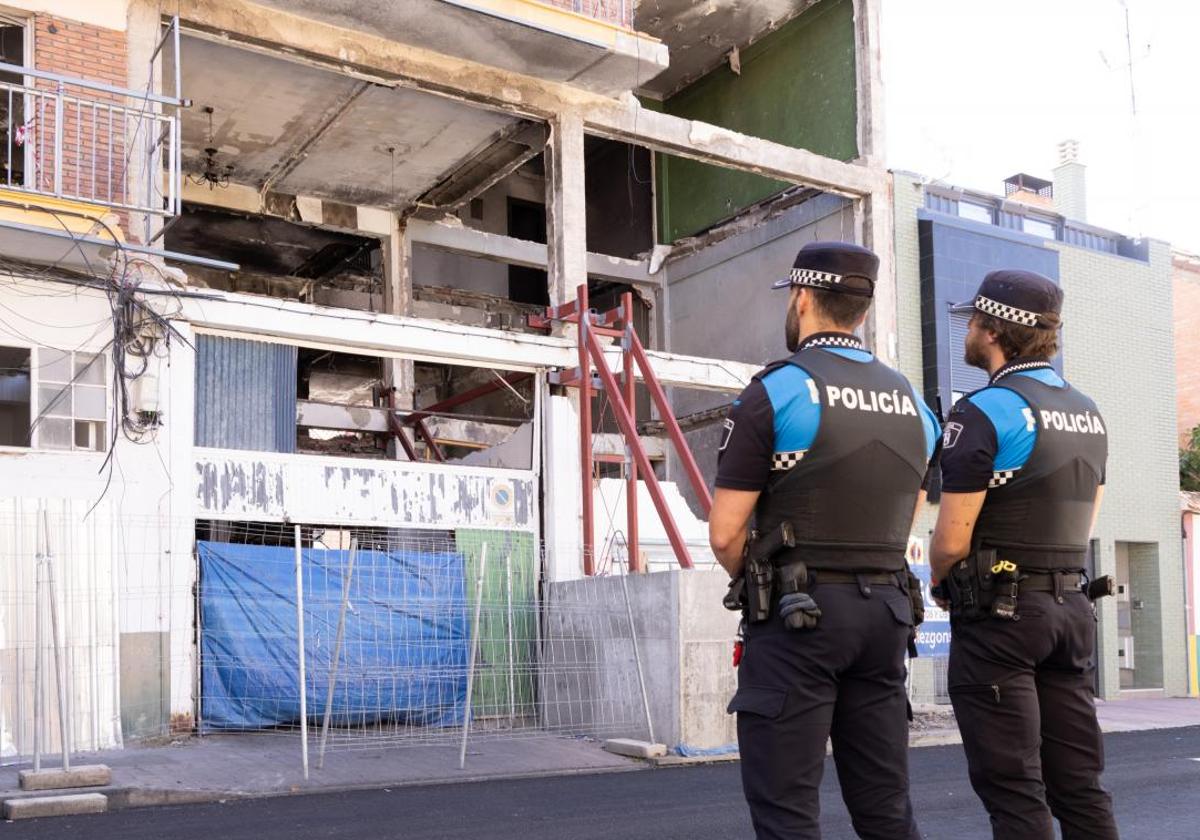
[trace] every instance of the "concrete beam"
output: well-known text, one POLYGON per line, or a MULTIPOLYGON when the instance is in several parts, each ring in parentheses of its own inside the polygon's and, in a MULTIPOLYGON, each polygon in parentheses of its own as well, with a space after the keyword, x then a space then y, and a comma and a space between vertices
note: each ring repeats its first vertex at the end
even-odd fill
MULTIPOLYGON (((549 263, 547 246, 543 244, 478 230, 468 227, 412 219, 407 223, 412 242, 454 253, 515 265, 546 269, 549 263)), ((632 260, 608 255, 586 252, 586 272, 588 276, 625 283, 657 286, 661 284, 661 277, 649 274, 649 260, 632 260)))
MULTIPOLYGON (((509 370, 529 370, 574 367, 578 361, 577 345, 573 339, 487 329, 438 321, 316 306, 297 302, 214 290, 177 296, 183 308, 177 319, 190 323, 197 332, 372 355, 509 370)), ((740 393, 758 368, 744 363, 646 351, 660 384, 722 392, 740 393)), ((614 345, 604 349, 611 370, 620 371, 621 350, 614 345)))
POLYGON ((864 196, 876 190, 887 174, 880 170, 843 162, 708 124, 645 110, 634 98, 612 99, 564 84, 527 76, 405 45, 362 31, 350 30, 240 0, 179 0, 180 12, 190 34, 231 43, 275 57, 301 62, 382 84, 401 85, 529 118, 551 121, 566 113, 585 114, 586 128, 596 135, 638 144, 656 150, 849 196, 864 196))
MULTIPOLYGON (((263 196, 252 188, 232 184, 226 190, 210 190, 187 183, 184 192, 184 201, 236 212, 270 216, 321 228, 381 238, 387 243, 396 224, 394 212, 370 207, 355 207, 356 227, 349 227, 340 223, 345 213, 337 214, 338 224, 327 221, 330 215, 321 209, 329 202, 306 196, 288 196, 286 201, 263 200, 263 196), (293 206, 310 209, 299 218, 281 208, 293 206)), ((412 244, 419 244, 453 253, 514 265, 544 269, 548 267, 547 245, 463 226, 410 218, 404 223, 410 259, 412 244)), ((589 251, 585 256, 588 276, 616 282, 656 287, 662 284, 662 276, 649 274, 649 260, 633 260, 589 251)), ((395 264, 400 265, 401 255, 397 254, 395 264)))

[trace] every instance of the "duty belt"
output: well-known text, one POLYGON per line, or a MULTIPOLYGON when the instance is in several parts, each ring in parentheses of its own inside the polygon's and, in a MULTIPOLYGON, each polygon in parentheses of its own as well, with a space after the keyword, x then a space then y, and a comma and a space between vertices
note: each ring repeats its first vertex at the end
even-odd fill
MULTIPOLYGON (((813 569, 808 570, 808 583, 840 583, 890 585, 898 585, 897 572, 866 572, 858 573, 839 570, 813 569)), ((780 567, 776 567, 775 575, 778 580, 780 576, 780 567)))
POLYGON ((1021 574, 1018 584, 1020 590, 1027 591, 1063 592, 1073 590, 1082 591, 1085 583, 1085 577, 1079 572, 1033 572, 1021 574))

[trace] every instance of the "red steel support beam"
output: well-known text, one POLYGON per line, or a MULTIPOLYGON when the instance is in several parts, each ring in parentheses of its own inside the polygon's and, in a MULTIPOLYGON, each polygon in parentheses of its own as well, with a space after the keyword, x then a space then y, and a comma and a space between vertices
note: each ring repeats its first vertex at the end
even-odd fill
POLYGON ((712 504, 711 495, 680 428, 665 393, 654 374, 644 350, 636 334, 630 330, 630 351, 642 372, 644 382, 662 418, 706 517, 710 515, 712 504))
MULTIPOLYGON (((591 392, 591 366, 588 349, 590 342, 596 341, 590 333, 589 317, 581 317, 578 321, 577 333, 580 379, 579 377, 580 449, 582 478, 583 554, 584 575, 591 576, 595 573, 593 478, 591 392)), ((576 312, 588 313, 588 290, 586 282, 577 287, 576 312)), ((602 373, 607 370, 602 353, 599 362, 602 373)), ((620 394, 615 387, 609 386, 609 395, 620 394)))
MULTIPOLYGON (((623 348, 622 359, 623 364, 622 381, 624 401, 636 429, 636 398, 634 362, 631 350, 634 335, 633 312, 633 296, 631 292, 627 292, 622 295, 621 314, 624 324, 623 348)), ((630 573, 642 572, 639 550, 638 515, 638 468, 636 462, 631 458, 627 468, 626 484, 627 528, 626 539, 628 554, 628 569, 630 573)), ((638 447, 641 439, 636 439, 638 447)))
MULTIPOLYGON (((654 473, 653 468, 637 434, 636 423, 624 399, 623 393, 605 360, 603 349, 594 335, 589 332, 583 335, 583 352, 589 352, 596 363, 599 374, 609 395, 615 418, 632 452, 636 464, 643 475, 656 508, 681 567, 692 568, 693 564, 682 536, 677 527, 662 490, 654 473)), ((590 470, 585 479, 590 491, 590 470)), ((584 516, 590 521, 587 509, 584 516)), ((587 429, 590 433, 590 424, 587 429)))
MULTIPOLYGON (((403 418, 403 423, 414 424, 436 413, 467 403, 505 387, 499 379, 437 402, 418 411, 411 412, 403 418)), ((503 377, 504 382, 511 386, 531 377, 531 373, 515 373, 503 377)))

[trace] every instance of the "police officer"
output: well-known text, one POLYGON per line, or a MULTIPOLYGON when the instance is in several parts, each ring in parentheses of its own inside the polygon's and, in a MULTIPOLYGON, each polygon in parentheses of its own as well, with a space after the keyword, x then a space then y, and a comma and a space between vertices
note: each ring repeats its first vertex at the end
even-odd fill
POLYGON ((1004 270, 988 273, 973 300, 954 309, 973 312, 964 348, 966 361, 990 373, 988 386, 956 402, 945 426, 940 457, 943 493, 930 554, 935 579, 946 579, 937 591, 950 593, 952 639, 949 666, 949 691, 962 736, 973 786, 990 814, 994 838, 1049 839, 1055 837, 1052 816, 1059 820, 1064 840, 1117 838, 1110 797, 1100 784, 1104 750, 1093 704, 1095 617, 1084 583, 1085 554, 1104 482, 1107 447, 1106 427, 1093 401, 1063 380, 1052 368, 1060 325, 1062 292, 1051 280, 1030 271, 1004 270))
POLYGON ((864 320, 873 296, 879 259, 864 247, 836 242, 813 242, 801 248, 789 277, 773 285, 789 291, 785 334, 791 356, 760 371, 733 404, 724 426, 710 526, 710 542, 719 561, 735 580, 744 573, 747 524, 754 514, 756 534, 766 539, 786 526, 792 544, 770 557, 767 577, 775 586, 766 620, 748 624, 737 692, 728 708, 737 715, 743 785, 758 839, 820 838, 818 794, 830 735, 842 794, 860 837, 902 840, 920 837, 908 795, 905 649, 914 623, 905 566, 906 545, 927 464, 939 434, 937 421, 903 376, 876 360, 853 333, 864 320))

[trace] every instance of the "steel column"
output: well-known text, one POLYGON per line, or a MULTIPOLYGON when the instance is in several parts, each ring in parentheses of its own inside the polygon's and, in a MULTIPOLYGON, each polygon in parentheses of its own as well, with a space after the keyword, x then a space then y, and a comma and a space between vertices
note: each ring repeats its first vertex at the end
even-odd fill
MULTIPOLYGON (((589 354, 589 343, 596 340, 590 331, 590 318, 587 282, 577 287, 577 310, 580 314, 577 326, 578 351, 580 376, 579 383, 580 447, 582 481, 581 485, 584 575, 591 576, 595 571, 593 479, 591 390, 591 364, 589 354)), ((607 369, 602 352, 598 361, 603 374, 607 369)), ((608 393, 612 395, 620 395, 615 383, 611 383, 608 393)))
MULTIPOLYGON (((642 571, 639 553, 638 524, 638 467, 632 455, 633 444, 626 440, 626 488, 627 528, 626 539, 628 555, 628 568, 630 572, 642 571)), ((636 428, 636 398, 634 360, 630 350, 635 340, 633 317, 633 292, 625 292, 621 299, 621 316, 624 322, 623 349, 623 399, 636 428)))

